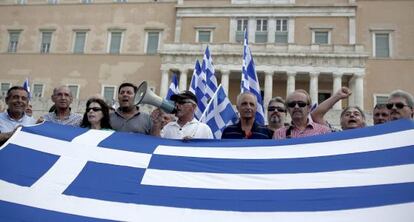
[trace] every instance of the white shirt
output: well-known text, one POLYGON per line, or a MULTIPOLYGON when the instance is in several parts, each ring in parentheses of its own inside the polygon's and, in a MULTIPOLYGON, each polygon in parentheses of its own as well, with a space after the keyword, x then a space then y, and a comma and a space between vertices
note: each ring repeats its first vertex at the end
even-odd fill
POLYGON ((33 125, 37 122, 36 121, 33 117, 27 116, 28 115, 24 114, 21 119, 17 120, 11 118, 6 110, 5 112, 0 113, 0 133, 6 133, 11 132, 18 126, 28 126, 33 125))
POLYGON ((208 125, 204 124, 206 123, 201 123, 195 119, 191 120, 193 121, 188 122, 183 126, 182 127, 176 122, 178 121, 171 122, 164 126, 164 127, 161 132, 161 137, 165 138, 174 139, 182 139, 185 137, 204 139, 212 139, 214 138, 211 130, 208 125))

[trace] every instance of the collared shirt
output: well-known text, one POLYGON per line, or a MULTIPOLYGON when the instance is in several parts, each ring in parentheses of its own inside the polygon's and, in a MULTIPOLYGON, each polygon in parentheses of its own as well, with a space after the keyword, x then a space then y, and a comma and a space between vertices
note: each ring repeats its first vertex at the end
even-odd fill
POLYGON ((0 133, 6 133, 14 131, 14 129, 18 126, 28 126, 32 125, 36 123, 36 120, 32 117, 28 116, 25 114, 18 120, 11 118, 6 110, 5 112, 0 113, 0 133))
POLYGON ((59 124, 64 125, 76 126, 76 127, 80 126, 81 122, 82 122, 83 116, 79 114, 71 112, 68 116, 66 116, 62 119, 58 118, 58 117, 56 114, 56 112, 50 112, 46 114, 43 117, 45 121, 48 121, 59 124))
POLYGON ((135 114, 135 115, 128 119, 124 118, 121 114, 119 109, 114 112, 110 114, 110 123, 113 129, 117 131, 128 132, 140 133, 149 135, 151 133, 152 123, 149 115, 148 114, 139 112, 135 114))
POLYGON ((195 119, 192 119, 192 121, 188 122, 183 126, 181 127, 177 122, 177 121, 170 122, 166 125, 164 127, 161 132, 161 137, 165 138, 174 139, 182 139, 185 137, 204 139, 212 139, 214 138, 211 130, 209 126, 204 123, 201 123, 195 119))
POLYGON ((259 124, 255 122, 253 124, 250 134, 248 135, 243 131, 241 126, 241 122, 239 121, 238 123, 233 125, 227 126, 224 130, 221 138, 224 139, 271 139, 272 137, 272 131, 270 130, 265 126, 259 124))
POLYGON ((283 127, 275 131, 273 138, 276 139, 295 138, 304 137, 323 134, 330 133, 331 129, 328 127, 324 125, 316 123, 310 120, 304 130, 302 130, 298 129, 292 122, 292 125, 283 127))

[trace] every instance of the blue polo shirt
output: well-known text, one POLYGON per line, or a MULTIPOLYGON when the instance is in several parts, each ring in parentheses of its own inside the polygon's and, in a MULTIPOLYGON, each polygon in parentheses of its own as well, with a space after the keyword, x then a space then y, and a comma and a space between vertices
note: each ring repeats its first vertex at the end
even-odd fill
POLYGON ((273 132, 265 126, 259 124, 255 122, 254 123, 251 130, 251 134, 247 136, 241 127, 241 123, 240 120, 237 124, 231 125, 225 128, 222 134, 222 139, 272 139, 273 135, 273 132))
POLYGON ((28 116, 25 114, 24 113, 23 117, 18 120, 16 120, 10 117, 7 111, 0 113, 0 133, 6 133, 14 131, 14 129, 18 126, 28 126, 33 125, 37 122, 36 121, 33 117, 28 116))

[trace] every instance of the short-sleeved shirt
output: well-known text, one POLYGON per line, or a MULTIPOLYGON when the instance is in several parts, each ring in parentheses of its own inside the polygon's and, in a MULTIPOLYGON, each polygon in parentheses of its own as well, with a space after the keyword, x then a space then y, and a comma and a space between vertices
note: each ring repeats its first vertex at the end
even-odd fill
POLYGON ((221 139, 271 139, 273 135, 272 136, 272 131, 265 126, 259 124, 255 122, 253 124, 250 134, 248 135, 243 131, 241 125, 241 124, 240 120, 237 124, 231 125, 225 128, 222 135, 221 139))
POLYGON ((139 112, 135 114, 135 115, 128 119, 124 118, 120 113, 119 109, 114 112, 110 114, 110 123, 113 129, 117 131, 128 132, 140 133, 149 135, 151 132, 152 123, 149 115, 145 113, 139 112))
POLYGON ((79 114, 71 112, 68 116, 66 116, 62 119, 58 118, 58 117, 55 112, 50 112, 46 114, 43 117, 45 121, 48 121, 59 124, 64 125, 76 126, 76 127, 80 126, 81 122, 82 122, 83 116, 79 114))
POLYGON ((6 133, 14 131, 14 129, 18 126, 28 126, 32 125, 36 123, 36 120, 32 117, 28 116, 25 114, 18 120, 16 120, 10 117, 7 111, 0 113, 0 133, 6 133))
POLYGON ((316 123, 311 121, 310 120, 304 130, 301 130, 296 127, 295 128, 293 122, 291 126, 286 126, 275 131, 273 138, 277 139, 294 138, 304 137, 317 135, 329 133, 331 132, 331 129, 325 125, 316 123))
POLYGON ((181 127, 177 122, 177 121, 170 122, 166 125, 164 127, 161 132, 161 137, 165 138, 174 139, 182 139, 185 137, 204 139, 212 139, 214 138, 211 130, 209 126, 194 119, 192 121, 188 122, 183 126, 181 127))

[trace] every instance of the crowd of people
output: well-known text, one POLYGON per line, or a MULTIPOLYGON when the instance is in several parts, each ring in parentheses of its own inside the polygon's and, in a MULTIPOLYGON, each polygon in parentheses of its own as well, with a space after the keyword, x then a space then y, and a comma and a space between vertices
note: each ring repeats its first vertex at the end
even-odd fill
MULTIPOLYGON (((214 138, 209 126, 196 120, 194 116, 197 108, 198 101, 196 96, 188 90, 172 96, 170 100, 174 102, 176 110, 175 115, 167 113, 158 108, 150 114, 141 112, 138 106, 133 102, 138 89, 133 83, 124 83, 119 86, 118 93, 119 108, 113 109, 106 104, 104 100, 98 97, 92 97, 86 103, 85 111, 83 115, 78 114, 71 111, 71 104, 74 99, 68 86, 61 86, 54 89, 51 98, 53 105, 49 111, 38 119, 34 119, 31 115, 32 110, 29 104, 29 94, 24 87, 12 86, 7 92, 5 100, 8 108, 0 114, 0 145, 10 138, 19 126, 28 126, 45 121, 49 121, 54 123, 99 130, 112 130, 126 132, 139 133, 173 139, 182 139, 186 140, 196 138, 210 139, 214 138)), ((349 97, 353 93, 346 86, 342 88, 312 110, 312 102, 310 96, 305 90, 299 89, 291 93, 286 97, 286 101, 280 97, 271 98, 267 107, 267 126, 259 124, 255 118, 257 106, 256 98, 254 94, 247 92, 238 95, 236 107, 240 117, 236 124, 227 126, 222 133, 222 139, 283 139, 303 137, 324 134, 341 130, 345 130, 366 127, 366 118, 362 109, 357 106, 349 106, 344 108, 340 116, 341 129, 333 128, 324 118, 325 114, 338 102, 349 97), (291 122, 287 124, 286 120, 288 113, 291 118, 291 122)), ((402 90, 392 91, 386 104, 376 104, 373 110, 373 124, 381 124, 392 120, 403 119, 412 119, 414 114, 414 100, 411 94, 402 90)))

